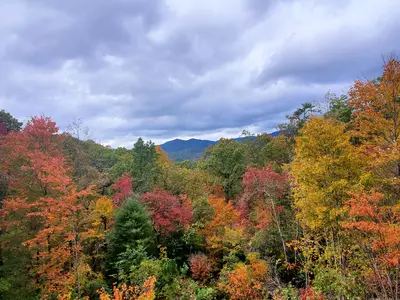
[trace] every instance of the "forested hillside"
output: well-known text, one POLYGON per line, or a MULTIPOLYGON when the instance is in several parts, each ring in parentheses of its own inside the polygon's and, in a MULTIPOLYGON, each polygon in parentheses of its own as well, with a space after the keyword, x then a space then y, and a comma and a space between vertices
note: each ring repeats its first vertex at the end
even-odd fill
MULTIPOLYGON (((206 140, 194 139, 193 138, 188 140, 175 139, 164 143, 159 146, 164 150, 173 161, 181 162, 186 160, 197 161, 203 156, 206 149, 211 146, 217 144, 217 141, 206 140)), ((246 136, 244 137, 233 138, 234 141, 244 142, 250 139, 254 139, 254 136, 246 136)), ((273 137, 280 135, 280 132, 277 131, 275 132, 268 134, 273 137)))
POLYGON ((161 147, 139 138, 131 149, 106 147, 86 138, 79 122, 74 122, 68 132, 60 133, 55 120, 47 116, 33 117, 24 125, 3 110, 0 114, 0 298, 7 300, 26 299, 202 299, 400 299, 400 61, 392 59, 385 64, 380 77, 355 81, 346 95, 327 93, 325 105, 305 102, 279 128, 281 135, 271 136, 267 134, 251 135, 244 141, 222 139, 209 147, 198 161, 173 162, 161 147))

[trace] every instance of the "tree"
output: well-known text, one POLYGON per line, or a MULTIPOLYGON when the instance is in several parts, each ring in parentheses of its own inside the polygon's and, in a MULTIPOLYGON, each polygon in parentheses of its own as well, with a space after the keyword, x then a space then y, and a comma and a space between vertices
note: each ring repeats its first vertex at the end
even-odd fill
POLYGON ((112 296, 107 293, 104 288, 100 289, 98 292, 100 300, 151 300, 155 299, 155 284, 157 280, 154 276, 150 276, 144 283, 141 289, 137 286, 127 286, 125 283, 118 287, 115 284, 113 287, 113 294, 112 296))
POLYGON ((260 155, 264 158, 263 163, 258 166, 265 166, 267 163, 274 164, 280 167, 285 164, 289 163, 293 155, 293 144, 287 136, 283 135, 279 135, 279 136, 272 138, 271 142, 270 142, 262 149, 260 155))
POLYGON ((328 92, 325 96, 325 97, 328 102, 328 110, 324 115, 324 116, 329 118, 333 118, 339 122, 348 123, 352 120, 352 115, 353 109, 349 105, 349 99, 347 95, 343 95, 338 96, 334 93, 328 92))
POLYGON ((353 230, 352 235, 355 236, 362 234, 358 242, 362 250, 366 252, 365 260, 369 261, 370 270, 373 270, 373 276, 365 273, 370 289, 385 299, 395 299, 400 296, 398 275, 400 264, 400 202, 393 206, 385 203, 384 195, 373 190, 372 191, 352 194, 351 199, 347 202, 350 219, 343 222, 341 226, 353 230))
POLYGON ((0 136, 5 135, 8 133, 7 128, 8 127, 4 124, 6 123, 0 122, 0 136))
MULTIPOLYGON (((111 233, 108 238, 109 243, 108 258, 110 266, 110 273, 116 272, 119 260, 124 257, 124 253, 143 247, 144 251, 149 254, 153 254, 155 243, 155 236, 151 221, 151 217, 147 212, 145 206, 139 201, 137 199, 129 198, 124 203, 122 207, 118 211, 115 218, 115 222, 111 233)), ((127 262, 123 265, 127 265, 131 262, 127 262)), ((125 270, 127 274, 129 270, 125 270)))
POLYGON ((209 202, 213 210, 213 215, 211 220, 204 224, 204 229, 201 230, 201 234, 205 237, 206 243, 209 248, 215 251, 232 250, 241 245, 243 237, 243 229, 241 225, 240 213, 235 209, 231 201, 226 202, 223 198, 220 198, 209 196, 209 202))
MULTIPOLYGON (((89 189, 78 191, 68 175, 69 169, 66 165, 66 161, 62 154, 62 138, 59 134, 56 125, 50 118, 42 117, 33 117, 21 132, 12 132, 5 137, 0 146, 0 150, 4 155, 3 171, 9 176, 11 193, 4 203, 4 207, 1 211, 3 218, 2 227, 9 232, 15 232, 18 236, 18 229, 23 228, 26 234, 20 239, 24 247, 31 250, 32 259, 30 265, 31 270, 36 274, 35 280, 45 293, 65 293, 75 289, 80 296, 80 283, 81 249, 79 239, 79 233, 83 230, 80 223, 82 211, 81 198, 87 196, 91 193, 89 189)), ((15 250, 20 251, 20 245, 14 244, 15 250)))
POLYGON ((46 117, 33 117, 27 124, 22 132, 12 132, 3 138, 0 143, 0 166, 2 173, 6 175, 9 179, 9 187, 13 192, 20 196, 27 196, 32 198, 48 195, 48 189, 57 188, 61 188, 56 183, 52 182, 52 173, 59 173, 57 169, 60 167, 65 167, 65 159, 62 154, 62 147, 63 137, 58 134, 58 129, 54 121, 46 117), (53 167, 53 170, 48 169, 53 167))
POLYGON ((3 135, 7 134, 8 132, 13 131, 15 132, 20 130, 22 125, 22 123, 20 122, 11 115, 4 110, 0 110, 0 136, 3 135))
POLYGON ((287 256, 286 243, 282 226, 281 214, 285 208, 279 202, 287 196, 289 185, 289 179, 287 174, 280 174, 276 172, 269 166, 262 169, 249 168, 243 177, 244 193, 240 201, 243 209, 249 210, 255 207, 259 211, 266 211, 271 213, 274 222, 278 230, 282 245, 282 248, 286 261, 288 260, 287 256))
POLYGON ((155 230, 162 235, 166 235, 172 232, 176 232, 186 228, 190 225, 193 217, 193 210, 191 205, 191 201, 184 196, 175 196, 166 191, 156 189, 151 192, 145 194, 141 196, 140 200, 147 205, 151 214, 155 230))
POLYGON ((125 148, 120 147, 114 150, 114 152, 116 156, 116 161, 114 165, 110 168, 110 174, 113 180, 114 179, 115 179, 122 176, 125 172, 131 173, 133 168, 133 152, 132 150, 128 150, 125 148))
POLYGON ((114 220, 115 208, 111 199, 105 196, 101 196, 90 203, 88 209, 89 211, 86 219, 87 227, 87 231, 82 233, 82 245, 84 253, 87 254, 90 259, 88 263, 93 272, 105 272, 105 260, 107 252, 107 242, 106 237, 110 232, 114 220))
POLYGON ((300 133, 302 134, 296 140, 295 155, 291 165, 294 184, 293 194, 296 208, 299 210, 298 216, 305 226, 312 230, 325 229, 336 227, 338 221, 343 213, 343 205, 348 199, 348 192, 354 190, 359 183, 365 163, 361 154, 350 142, 350 135, 346 133, 344 125, 336 123, 334 120, 328 120, 318 117, 313 117, 300 133))
POLYGON ((205 282, 209 277, 210 276, 213 269, 213 263, 206 255, 202 254, 200 254, 190 255, 189 260, 191 273, 193 278, 202 282, 205 282))
POLYGON ((234 266, 234 269, 227 274, 227 278, 223 278, 219 284, 219 288, 230 295, 230 299, 264 299, 266 293, 265 284, 268 278, 269 270, 266 262, 258 258, 256 253, 249 253, 247 256, 250 264, 239 263, 234 266))
POLYGON ((325 268, 328 261, 329 268, 336 269, 341 274, 345 275, 346 262, 344 256, 347 238, 340 223, 345 217, 345 204, 349 198, 348 192, 355 191, 363 188, 362 183, 364 177, 369 175, 363 172, 365 165, 365 159, 357 148, 350 143, 350 134, 345 131, 345 124, 336 123, 336 120, 313 117, 300 132, 300 136, 296 138, 295 156, 291 165, 291 174, 293 178, 293 189, 294 205, 298 212, 297 216, 305 231, 307 240, 314 241, 301 252, 311 262, 313 267, 321 265, 325 268), (316 258, 309 258, 315 254, 314 248, 318 249, 316 258), (313 244, 322 245, 318 248, 313 244))
POLYGON ((225 193, 226 200, 234 198, 240 192, 242 175, 244 174, 246 165, 245 158, 245 148, 244 144, 228 139, 220 139, 217 145, 212 146, 206 150, 204 159, 202 163, 202 168, 208 171, 213 175, 220 179, 222 185, 225 193))
POLYGON ((294 111, 294 113, 290 116, 285 117, 290 121, 287 123, 283 123, 278 126, 280 130, 287 136, 291 137, 298 136, 299 132, 310 119, 313 114, 319 112, 319 110, 315 104, 310 102, 304 102, 301 107, 294 111))
POLYGON ((132 174, 135 179, 135 190, 139 193, 143 193, 151 191, 154 186, 156 182, 157 174, 157 154, 155 146, 151 141, 145 143, 140 137, 134 145, 133 150, 133 165, 132 174))
POLYGON ((371 80, 363 81, 357 80, 349 92, 350 97, 349 104, 353 110, 354 122, 353 120, 354 129, 352 134, 358 137, 366 146, 374 149, 378 159, 375 163, 381 162, 381 164, 391 163, 393 172, 391 177, 400 176, 400 148, 399 144, 400 140, 400 61, 391 58, 385 65, 382 76, 377 80, 371 80))
POLYGON ((121 206, 123 202, 127 199, 132 196, 132 186, 133 178, 131 178, 130 174, 126 172, 121 177, 117 179, 115 184, 111 186, 115 193, 113 196, 113 202, 116 207, 117 207, 121 206))

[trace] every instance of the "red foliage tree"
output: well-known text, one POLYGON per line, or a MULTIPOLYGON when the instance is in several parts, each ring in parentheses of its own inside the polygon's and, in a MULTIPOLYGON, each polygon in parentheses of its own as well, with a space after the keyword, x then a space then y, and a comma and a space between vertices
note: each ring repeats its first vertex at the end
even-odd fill
POLYGON ((241 212, 246 218, 251 210, 255 210, 256 220, 256 227, 261 228, 267 227, 274 223, 277 227, 282 243, 282 247, 286 259, 286 243, 283 237, 280 214, 284 211, 284 206, 279 205, 279 201, 284 197, 288 190, 289 184, 289 178, 287 174, 280 174, 274 171, 269 165, 261 169, 253 168, 248 168, 247 172, 243 175, 243 180, 244 192, 239 204, 241 212))
POLYGON ((202 254, 196 254, 189 257, 190 268, 191 272, 194 279, 199 280, 203 282, 206 281, 211 272, 213 268, 212 260, 211 262, 206 255, 202 254))
POLYGON ((311 286, 308 286, 308 287, 300 289, 300 294, 299 296, 301 300, 324 300, 325 298, 311 286))
POLYGON ((268 202, 274 206, 277 199, 281 198, 288 190, 289 179, 287 174, 280 174, 274 171, 269 165, 261 169, 253 168, 248 168, 247 172, 243 175, 243 179, 244 193, 241 199, 240 203, 243 208, 241 209, 249 210, 257 202, 268 202), (276 201, 269 201, 274 200, 276 201))
POLYGON ((122 205, 123 202, 131 196, 132 196, 132 183, 134 180, 129 173, 125 172, 121 177, 116 180, 116 183, 112 185, 112 189, 116 192, 113 196, 113 201, 114 205, 118 207, 122 205))
POLYGON ((38 196, 48 196, 50 192, 60 192, 63 188, 65 181, 69 180, 67 174, 68 169, 65 164, 65 160, 62 153, 63 145, 63 136, 58 134, 58 129, 54 121, 47 117, 33 117, 27 124, 23 130, 19 132, 10 131, 8 135, 3 137, 0 142, 0 169, 9 179, 9 188, 19 196, 34 198, 38 196))
POLYGON ((8 230, 17 226, 26 233, 23 245, 32 250, 32 260, 30 266, 37 276, 35 280, 45 291, 61 293, 66 292, 73 286, 78 286, 79 294, 79 281, 78 270, 81 253, 78 236, 80 229, 80 218, 83 208, 79 199, 89 194, 90 190, 77 191, 68 175, 69 169, 62 154, 63 140, 55 124, 50 118, 42 117, 34 117, 27 124, 22 132, 11 132, 2 139, 0 146, 2 171, 6 173, 10 179, 10 196, 5 201, 0 213, 2 217, 1 225, 3 229, 8 230))
POLYGON ((141 197, 141 201, 145 203, 149 208, 149 210, 152 214, 152 218, 155 230, 160 234, 165 235, 169 233, 178 231, 182 228, 187 228, 190 224, 193 218, 193 211, 191 201, 185 196, 175 196, 166 191, 158 189, 155 189, 151 192, 146 193, 141 197))

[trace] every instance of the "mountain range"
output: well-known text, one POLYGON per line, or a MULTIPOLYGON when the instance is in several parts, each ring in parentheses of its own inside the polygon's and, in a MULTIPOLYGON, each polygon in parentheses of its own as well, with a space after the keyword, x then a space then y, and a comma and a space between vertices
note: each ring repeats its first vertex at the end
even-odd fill
MULTIPOLYGON (((175 161, 179 161, 190 160, 195 161, 201 158, 204 153, 205 149, 209 147, 218 143, 218 141, 195 139, 193 138, 188 140, 176 139, 166 142, 159 146, 166 152, 167 152, 170 158, 175 161)), ((249 138, 247 137, 240 137, 232 139, 241 142, 249 138)), ((277 131, 270 134, 272 136, 277 136, 281 133, 277 131)))

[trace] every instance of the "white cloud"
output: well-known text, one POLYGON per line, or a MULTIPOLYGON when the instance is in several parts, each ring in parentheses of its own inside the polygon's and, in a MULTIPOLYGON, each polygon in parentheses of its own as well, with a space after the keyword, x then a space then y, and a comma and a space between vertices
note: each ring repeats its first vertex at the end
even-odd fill
POLYGON ((396 0, 344 0, 336 1, 296 0, 265 1, 261 0, 216 0, 198 1, 193 0, 117 1, 97 0, 58 2, 49 1, 7 0, 0 3, 0 106, 24 121, 28 116, 42 113, 52 116, 63 129, 74 117, 82 118, 92 131, 94 138, 105 144, 131 146, 139 136, 159 143, 174 138, 206 138, 235 137, 244 129, 257 132, 273 130, 292 111, 303 102, 322 99, 326 91, 345 92, 355 78, 379 75, 382 56, 400 48, 400 40, 395 37, 400 29, 400 2, 396 0))

